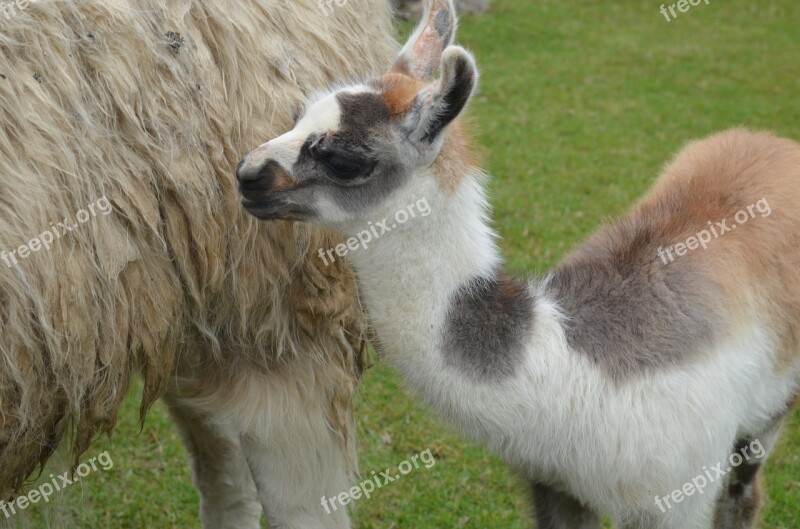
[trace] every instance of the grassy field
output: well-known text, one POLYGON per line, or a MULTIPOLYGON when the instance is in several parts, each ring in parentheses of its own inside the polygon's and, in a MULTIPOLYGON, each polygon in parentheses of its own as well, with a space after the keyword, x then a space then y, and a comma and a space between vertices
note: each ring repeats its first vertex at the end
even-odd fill
MULTIPOLYGON (((705 2, 669 22, 659 13, 660 1, 624 1, 609 3, 590 0, 496 0, 489 15, 462 19, 459 41, 474 51, 482 69, 481 89, 471 106, 485 150, 485 166, 493 176, 491 189, 496 223, 511 270, 523 273, 542 273, 601 223, 624 211, 646 190, 670 155, 688 140, 735 125, 769 129, 800 140, 800 4, 795 0, 705 2)), ((361 469, 365 476, 397 464, 428 448, 438 458, 434 467, 417 471, 378 491, 372 499, 356 501, 356 526, 361 529, 498 528, 521 529, 531 527, 524 486, 495 459, 442 426, 428 409, 416 402, 389 367, 380 364, 367 373, 358 401, 361 469)), ((91 474, 84 482, 54 496, 58 509, 67 513, 67 520, 48 520, 51 510, 39 504, 29 508, 22 527, 199 528, 198 503, 181 445, 161 405, 154 406, 141 433, 137 421, 137 395, 127 400, 114 440, 101 440, 89 456, 108 449, 115 463, 113 470, 91 474)), ((796 410, 766 471, 770 498, 760 526, 766 529, 800 529, 800 413, 796 410)))

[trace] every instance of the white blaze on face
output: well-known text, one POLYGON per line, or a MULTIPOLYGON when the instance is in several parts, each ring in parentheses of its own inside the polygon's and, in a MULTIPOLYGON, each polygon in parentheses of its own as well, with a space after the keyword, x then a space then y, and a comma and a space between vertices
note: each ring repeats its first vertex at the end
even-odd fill
POLYGON ((305 113, 303 117, 292 130, 263 144, 246 156, 244 162, 244 168, 261 168, 269 159, 278 163, 291 175, 291 170, 298 158, 301 148, 310 135, 314 133, 324 133, 339 128, 341 113, 335 93, 331 93, 315 102, 305 113))

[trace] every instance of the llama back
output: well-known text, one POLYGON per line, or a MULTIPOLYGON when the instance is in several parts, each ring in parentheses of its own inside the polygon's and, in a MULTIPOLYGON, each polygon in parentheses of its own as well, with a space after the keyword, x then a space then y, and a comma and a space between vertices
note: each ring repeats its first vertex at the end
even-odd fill
POLYGON ((632 211, 603 229, 572 253, 554 272, 549 284, 575 330, 569 336, 576 350, 585 351, 618 380, 643 369, 686 362, 701 351, 712 350, 713 344, 762 324, 776 343, 775 358, 766 359, 778 374, 793 369, 800 357, 800 252, 800 144, 763 132, 734 129, 689 144, 666 168, 652 190, 632 211))
MULTIPOLYGON (((179 360, 201 349, 228 363, 233 350, 263 367, 301 351, 315 351, 322 363, 333 357, 344 381, 353 379, 361 325, 350 272, 338 262, 326 267, 308 250, 331 245, 331 234, 304 227, 259 223, 241 213, 233 175, 239 154, 286 128, 303 96, 339 78, 365 75, 382 68, 395 51, 389 9, 354 0, 325 17, 314 1, 202 2, 65 2, 41 0, 3 21, 0 37, 0 175, 2 179, 0 239, 0 373, 0 496, 16 489, 38 464, 46 461, 71 426, 77 428, 74 450, 79 456, 98 432, 112 429, 132 371, 141 369, 146 383, 141 414, 162 393, 179 360)), ((353 388, 343 387, 338 399, 347 401, 353 388)))
POLYGON ((691 143, 668 166, 650 194, 641 205, 638 215, 648 210, 676 208, 676 202, 693 213, 682 226, 671 226, 666 232, 673 240, 686 241, 689 236, 708 238, 707 232, 712 232, 706 251, 687 251, 687 259, 693 259, 706 269, 708 277, 717 285, 726 301, 731 327, 744 327, 759 319, 770 329, 776 343, 775 369, 778 374, 788 372, 800 359, 800 214, 800 143, 765 132, 755 132, 737 127, 691 143))

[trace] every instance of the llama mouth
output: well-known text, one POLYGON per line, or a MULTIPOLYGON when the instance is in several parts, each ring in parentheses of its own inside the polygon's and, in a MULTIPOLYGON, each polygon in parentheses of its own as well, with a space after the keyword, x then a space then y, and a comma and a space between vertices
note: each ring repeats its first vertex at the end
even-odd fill
POLYGON ((296 220, 300 221, 310 219, 313 215, 313 211, 309 208, 287 203, 283 200, 279 198, 275 198, 257 201, 246 198, 242 198, 242 205, 247 212, 257 218, 263 220, 296 220))

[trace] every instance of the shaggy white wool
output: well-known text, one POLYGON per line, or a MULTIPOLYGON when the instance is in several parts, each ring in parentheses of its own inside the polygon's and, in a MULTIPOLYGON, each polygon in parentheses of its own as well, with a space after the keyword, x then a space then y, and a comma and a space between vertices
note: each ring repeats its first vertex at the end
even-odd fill
POLYGON ((260 223, 242 212, 235 190, 234 166, 243 153, 289 127, 297 104, 309 93, 343 77, 359 77, 383 69, 395 51, 388 6, 382 10, 366 0, 353 0, 329 18, 320 16, 316 0, 268 1, 160 2, 155 0, 81 1, 40 0, 1 24, 0 37, 0 249, 11 251, 104 195, 110 200, 114 213, 96 218, 10 267, 0 262, 0 497, 5 496, 50 456, 72 424, 76 428, 75 453, 80 456, 97 432, 112 430, 132 372, 141 370, 145 380, 142 416, 176 371, 195 377, 255 368, 268 372, 278 363, 307 365, 316 375, 304 378, 323 389, 328 423, 346 440, 351 428, 350 408, 362 343, 360 314, 350 272, 339 264, 325 268, 313 254, 317 247, 331 247, 330 234, 289 223, 260 223))

